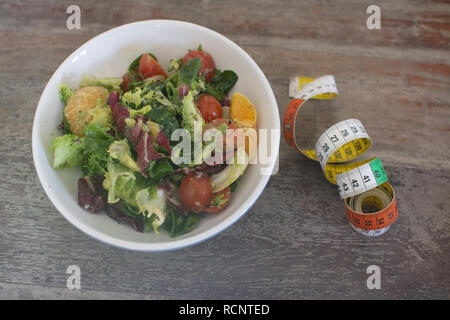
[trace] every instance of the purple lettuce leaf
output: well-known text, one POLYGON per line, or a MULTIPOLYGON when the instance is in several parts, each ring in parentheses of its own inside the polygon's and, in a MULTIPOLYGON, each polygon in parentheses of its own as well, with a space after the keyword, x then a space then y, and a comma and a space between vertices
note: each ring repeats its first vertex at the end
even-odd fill
POLYGON ((166 148, 169 153, 170 154, 172 150, 169 144, 169 140, 164 134, 162 130, 160 130, 156 138, 156 143, 166 148))
POLYGON ((125 119, 129 118, 130 114, 127 108, 119 103, 119 93, 120 92, 115 91, 111 92, 108 101, 108 103, 111 109, 114 121, 115 121, 117 127, 120 134, 123 134, 126 124, 125 119))
POLYGON ((136 149, 138 156, 137 161, 141 169, 142 175, 147 178, 148 176, 146 170, 152 160, 157 159, 163 156, 155 150, 152 145, 152 136, 146 132, 142 132, 137 145, 136 144, 136 149))
POLYGON ((96 213, 100 211, 104 208, 105 202, 103 196, 104 190, 102 184, 103 177, 100 176, 96 177, 92 177, 86 176, 78 180, 78 202, 81 207, 88 211, 92 213, 96 213))
POLYGON ((137 218, 133 218, 127 215, 120 210, 118 204, 112 204, 114 205, 109 205, 107 208, 107 215, 111 218, 119 223, 127 223, 131 225, 133 229, 134 229, 139 232, 144 232, 144 225, 142 219, 137 218))
POLYGON ((137 146, 138 143, 141 135, 143 131, 142 132, 142 128, 144 124, 144 118, 142 117, 138 117, 134 120, 136 120, 135 126, 131 128, 127 128, 126 133, 126 135, 129 140, 132 144, 133 146, 137 146))

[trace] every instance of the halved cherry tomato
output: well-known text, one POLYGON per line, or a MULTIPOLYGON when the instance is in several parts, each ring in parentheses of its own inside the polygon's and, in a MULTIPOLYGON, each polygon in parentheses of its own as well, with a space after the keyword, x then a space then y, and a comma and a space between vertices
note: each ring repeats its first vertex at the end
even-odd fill
POLYGON ((139 61, 139 73, 141 73, 144 78, 144 79, 149 78, 156 75, 162 75, 167 78, 167 74, 161 66, 153 57, 146 53, 142 55, 139 61))
MULTIPOLYGON (((219 118, 219 119, 212 120, 212 121, 206 124, 205 128, 205 132, 210 129, 214 128, 220 130, 223 136, 223 150, 226 151, 226 146, 228 141, 227 138, 226 134, 226 130, 230 129, 233 130, 237 130, 238 128, 232 120, 230 119, 219 118)), ((237 146, 237 137, 238 136, 234 135, 234 141, 229 141, 230 143, 233 142, 235 150, 237 146)))
POLYGON ((222 117, 222 108, 220 102, 214 97, 210 95, 205 94, 201 94, 199 98, 197 103, 197 107, 201 113, 203 118, 206 122, 211 122, 211 121, 222 117))
POLYGON ((226 187, 226 188, 216 193, 214 193, 211 201, 209 205, 203 209, 204 212, 213 213, 215 213, 224 210, 227 205, 231 197, 231 191, 229 187, 226 187))
POLYGON ((188 52, 182 60, 182 64, 186 63, 186 61, 187 61, 194 58, 200 58, 202 62, 198 73, 204 75, 205 79, 206 82, 210 82, 212 79, 214 75, 215 69, 215 63, 210 54, 202 50, 196 50, 188 52))
POLYGON ((184 177, 180 185, 180 196, 182 201, 186 207, 195 212, 201 212, 211 201, 213 195, 212 190, 212 186, 211 181, 207 174, 203 172, 193 172, 184 177))

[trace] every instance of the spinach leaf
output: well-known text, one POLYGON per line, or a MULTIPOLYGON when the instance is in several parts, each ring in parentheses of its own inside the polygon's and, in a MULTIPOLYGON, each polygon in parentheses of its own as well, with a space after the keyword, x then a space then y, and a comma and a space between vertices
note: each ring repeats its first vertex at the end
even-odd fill
POLYGON ((156 159, 152 161, 147 169, 148 173, 148 177, 150 181, 156 183, 158 182, 167 175, 167 173, 174 171, 174 170, 171 164, 170 165, 170 160, 166 159, 162 158, 164 159, 156 159))
POLYGON ((229 187, 231 192, 233 193, 236 189, 239 179, 238 179, 232 183, 229 187))
POLYGON ((143 215, 140 215, 137 209, 129 205, 122 200, 120 200, 119 203, 119 207, 121 212, 134 219, 141 217, 143 215))
POLYGON ((169 109, 157 101, 153 101, 150 103, 152 108, 146 115, 149 119, 161 125, 161 129, 167 137, 171 137, 172 132, 176 129, 181 127, 177 119, 175 114, 169 109))
POLYGON ((142 56, 142 54, 140 55, 134 60, 133 61, 129 66, 128 71, 134 71, 138 69, 140 59, 142 56))
POLYGON ((189 60, 184 63, 180 68, 178 72, 178 76, 179 80, 180 83, 191 84, 192 81, 195 81, 196 78, 201 65, 201 59, 197 57, 189 60))
POLYGON ((209 84, 207 83, 205 86, 205 93, 212 96, 218 100, 220 103, 224 98, 224 93, 220 91, 219 91, 215 88, 209 84))
POLYGON ((169 233, 172 238, 177 237, 186 233, 192 230, 197 223, 198 219, 198 214, 191 212, 186 215, 182 215, 175 210, 174 208, 169 205, 167 208, 167 213, 165 221, 163 226, 169 233))
POLYGON ((129 217, 133 220, 132 226, 139 231, 147 233, 150 232, 154 231, 153 223, 156 218, 156 215, 152 215, 151 217, 147 217, 139 213, 137 208, 130 206, 124 202, 120 200, 119 208, 121 212, 122 213, 129 217), (138 228, 143 228, 141 229, 138 228))
POLYGON ((211 82, 211 85, 215 87, 216 89, 221 91, 226 94, 230 91, 235 84, 237 82, 238 78, 237 74, 233 71, 229 70, 226 70, 222 72, 221 72, 217 68, 214 76, 211 82))
POLYGON ((149 82, 148 80, 143 80, 140 84, 144 91, 145 92, 147 93, 152 90, 155 91, 163 90, 165 86, 164 87, 164 82, 156 81, 149 82))
POLYGON ((225 95, 232 89, 236 82, 237 82, 238 78, 237 74, 233 71, 229 70, 221 71, 219 69, 215 69, 215 73, 213 78, 210 83, 206 84, 206 93, 213 96, 220 101, 222 101, 225 95))

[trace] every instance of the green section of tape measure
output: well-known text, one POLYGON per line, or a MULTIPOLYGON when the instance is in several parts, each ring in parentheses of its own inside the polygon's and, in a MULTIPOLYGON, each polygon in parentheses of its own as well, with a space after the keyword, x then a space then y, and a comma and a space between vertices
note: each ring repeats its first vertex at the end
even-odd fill
POLYGON ((378 158, 376 158, 369 163, 378 186, 379 185, 380 185, 387 181, 387 176, 382 164, 381 160, 378 158))

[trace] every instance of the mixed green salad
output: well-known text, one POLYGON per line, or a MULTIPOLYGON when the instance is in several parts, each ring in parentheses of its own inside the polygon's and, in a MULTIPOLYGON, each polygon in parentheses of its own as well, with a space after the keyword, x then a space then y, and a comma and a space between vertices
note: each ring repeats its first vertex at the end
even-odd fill
MULTIPOLYGON (((78 181, 78 201, 80 206, 92 213, 106 211, 107 215, 121 223, 127 223, 139 232, 158 232, 163 228, 174 238, 192 230, 201 216, 221 212, 227 205, 238 180, 248 165, 248 156, 244 164, 208 163, 203 161, 191 164, 175 164, 171 157, 172 150, 178 141, 170 141, 172 133, 179 128, 186 129, 192 136, 195 121, 200 122, 204 130, 211 128, 222 130, 238 128, 237 124, 227 115, 230 104, 228 94, 238 79, 237 73, 230 70, 221 71, 216 68, 213 58, 200 47, 190 51, 182 58, 171 59, 167 70, 163 69, 154 55, 150 53, 143 53, 132 62, 123 78, 99 78, 87 76, 82 79, 78 89, 71 89, 64 85, 60 86, 59 97, 65 105, 62 122, 59 127, 65 134, 53 139, 48 150, 53 154, 52 165, 54 169, 81 167, 83 175, 78 181)), ((236 153, 245 152, 245 148, 237 148, 236 153)))

